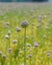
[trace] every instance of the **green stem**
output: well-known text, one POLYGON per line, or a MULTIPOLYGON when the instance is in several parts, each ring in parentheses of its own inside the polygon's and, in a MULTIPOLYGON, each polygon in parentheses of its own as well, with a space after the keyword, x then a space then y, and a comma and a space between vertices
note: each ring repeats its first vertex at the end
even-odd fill
POLYGON ((25 27, 24 36, 24 65, 26 65, 26 29, 25 27))
POLYGON ((9 59, 10 63, 9 65, 13 65, 12 58, 12 54, 10 52, 10 61, 9 59))
POLYGON ((31 65, 31 61, 32 61, 30 57, 30 63, 29 61, 30 64, 28 65, 31 65))
POLYGON ((20 61, 19 57, 20 45, 20 34, 18 32, 18 49, 17 53, 18 51, 17 57, 18 55, 18 60, 17 65, 19 65, 19 59, 20 61))

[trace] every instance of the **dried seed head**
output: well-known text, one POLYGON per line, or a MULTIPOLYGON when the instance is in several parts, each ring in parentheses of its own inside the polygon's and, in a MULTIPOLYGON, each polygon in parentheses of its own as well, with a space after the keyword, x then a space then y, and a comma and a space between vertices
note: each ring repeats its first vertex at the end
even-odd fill
POLYGON ((21 24, 21 25, 23 28, 28 26, 29 22, 27 21, 23 21, 21 24))
POLYGON ((21 31, 21 28, 17 27, 16 26, 16 31, 19 32, 21 31))
POLYGON ((10 38, 9 35, 5 35, 5 38, 8 39, 10 38))
POLYGON ((16 44, 17 42, 17 40, 13 40, 13 44, 16 44))
POLYGON ((8 51, 10 54, 12 52, 12 48, 9 48, 8 51))

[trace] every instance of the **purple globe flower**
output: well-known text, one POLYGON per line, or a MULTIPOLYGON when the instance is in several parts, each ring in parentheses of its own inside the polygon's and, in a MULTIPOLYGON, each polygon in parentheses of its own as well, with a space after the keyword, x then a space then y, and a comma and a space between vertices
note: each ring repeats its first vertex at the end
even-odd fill
POLYGON ((39 46, 39 43, 37 42, 35 42, 34 45, 35 48, 39 46))
POLYGON ((27 21, 23 21, 21 24, 21 25, 23 28, 28 26, 29 22, 27 21))
POLYGON ((16 31, 19 32, 21 31, 21 28, 17 27, 16 26, 16 31))
POLYGON ((17 40, 13 40, 13 44, 16 44, 17 42, 17 40))
POLYGON ((47 51, 46 54, 49 58, 50 56, 50 51, 47 51))
POLYGON ((28 57, 31 58, 32 58, 32 54, 29 54, 28 57))
POLYGON ((10 54, 12 52, 12 48, 9 48, 8 51, 10 54))
POLYGON ((5 59, 6 59, 6 55, 2 55, 2 58, 5 59))

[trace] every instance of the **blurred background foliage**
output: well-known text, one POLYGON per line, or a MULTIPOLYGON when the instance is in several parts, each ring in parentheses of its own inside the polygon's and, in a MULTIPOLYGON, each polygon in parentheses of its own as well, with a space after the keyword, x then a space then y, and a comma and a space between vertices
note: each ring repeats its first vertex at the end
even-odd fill
POLYGON ((47 2, 49 0, 0 0, 0 2, 47 2))

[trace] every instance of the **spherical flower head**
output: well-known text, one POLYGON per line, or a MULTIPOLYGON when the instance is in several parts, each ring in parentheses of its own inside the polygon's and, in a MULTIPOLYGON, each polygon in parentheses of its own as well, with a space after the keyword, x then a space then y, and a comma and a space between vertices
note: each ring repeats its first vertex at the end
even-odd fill
POLYGON ((48 55, 46 56, 50 57, 50 51, 49 51, 45 53, 48 55))
POLYGON ((17 40, 13 40, 13 44, 16 44, 17 42, 17 40))
POLYGON ((9 22, 6 22, 5 25, 6 28, 8 28, 10 24, 9 22))
POLYGON ((21 24, 22 27, 24 28, 28 26, 29 22, 27 21, 23 21, 21 24))
POLYGON ((27 57, 31 58, 32 56, 32 54, 28 54, 30 55, 27 57))
POLYGON ((21 28, 17 27, 16 26, 16 31, 19 32, 21 31, 21 28))
POLYGON ((27 47, 31 47, 31 44, 27 43, 27 45, 26 43, 27 47))
POLYGON ((37 42, 35 42, 34 45, 35 48, 39 46, 39 43, 37 42))
POLYGON ((12 48, 9 48, 8 51, 10 54, 12 52, 12 48))
POLYGON ((8 39, 10 38, 9 35, 5 35, 5 38, 8 39))
POLYGON ((29 39, 29 36, 26 36, 26 39, 29 39))

